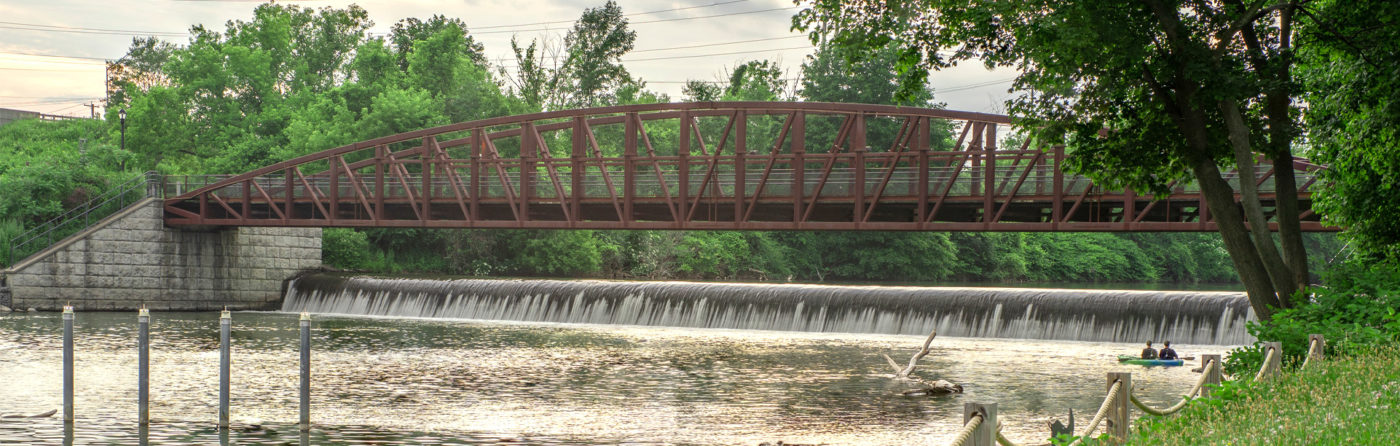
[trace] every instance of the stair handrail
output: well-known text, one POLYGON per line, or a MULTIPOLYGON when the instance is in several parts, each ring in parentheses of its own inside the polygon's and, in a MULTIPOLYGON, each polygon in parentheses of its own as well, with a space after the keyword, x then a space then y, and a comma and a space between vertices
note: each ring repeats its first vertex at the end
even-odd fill
MULTIPOLYGON (((53 236, 57 230, 79 219, 84 219, 83 230, 91 225, 96 211, 115 201, 119 203, 115 212, 146 198, 157 198, 161 196, 161 175, 154 171, 147 171, 122 183, 58 216, 22 233, 10 240, 6 265, 11 266, 15 264, 15 255, 24 248, 40 240, 46 240, 48 245, 52 245, 55 241, 53 236), (144 187, 144 191, 139 197, 127 202, 130 192, 144 187)), ((97 219, 104 218, 108 215, 100 215, 97 219)))

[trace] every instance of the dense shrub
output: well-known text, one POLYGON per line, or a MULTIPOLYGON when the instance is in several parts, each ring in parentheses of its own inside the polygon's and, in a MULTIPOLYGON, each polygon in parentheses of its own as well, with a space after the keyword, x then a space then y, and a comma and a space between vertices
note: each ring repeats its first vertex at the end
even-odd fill
POLYGON ((325 228, 323 231, 322 246, 323 263, 342 269, 353 270, 366 269, 374 259, 366 234, 347 228, 325 228))
POLYGON ((1268 324, 1250 323, 1248 330, 1261 342, 1231 351, 1224 371, 1235 376, 1258 369, 1264 357, 1260 343, 1267 341, 1282 342, 1285 364, 1300 362, 1308 350, 1307 338, 1310 333, 1323 334, 1327 341, 1327 356, 1348 356, 1400 340, 1400 275, 1400 266, 1386 263, 1364 265, 1358 262, 1340 266, 1328 271, 1324 276, 1324 285, 1306 289, 1295 299, 1296 307, 1277 312, 1268 324))

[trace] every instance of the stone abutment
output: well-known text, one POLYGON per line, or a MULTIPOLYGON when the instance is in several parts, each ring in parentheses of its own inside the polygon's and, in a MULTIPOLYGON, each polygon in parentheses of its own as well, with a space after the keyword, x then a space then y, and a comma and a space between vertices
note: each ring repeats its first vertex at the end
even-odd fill
POLYGON ((159 310, 268 309, 279 308, 286 280, 321 266, 321 228, 221 228, 195 231, 165 227, 161 200, 150 199, 134 205, 73 236, 0 272, 0 289, 8 290, 11 307, 55 310, 68 303, 81 310, 127 310, 143 307, 159 310))

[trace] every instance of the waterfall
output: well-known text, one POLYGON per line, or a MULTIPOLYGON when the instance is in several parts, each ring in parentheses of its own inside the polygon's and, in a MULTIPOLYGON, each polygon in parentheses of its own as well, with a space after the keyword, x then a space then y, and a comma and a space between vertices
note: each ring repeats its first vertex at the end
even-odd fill
POLYGON ((1253 342, 1244 325, 1254 318, 1246 297, 1240 292, 1147 291, 997 288, 910 287, 573 280, 441 280, 350 277, 318 273, 289 283, 282 310, 340 314, 600 324, 923 335, 935 327, 944 336, 1131 342, 1168 340, 1180 344, 1243 344, 1253 342))

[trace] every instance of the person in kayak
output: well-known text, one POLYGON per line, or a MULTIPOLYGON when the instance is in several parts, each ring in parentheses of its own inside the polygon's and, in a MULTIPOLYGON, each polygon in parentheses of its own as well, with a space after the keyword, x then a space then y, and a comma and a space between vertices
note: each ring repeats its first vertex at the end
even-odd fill
POLYGON ((1146 348, 1142 351, 1141 355, 1141 359, 1158 359, 1158 352, 1152 348, 1152 342, 1147 340, 1146 344, 1146 348))
POLYGON ((1179 358, 1176 353, 1170 346, 1170 341, 1165 341, 1163 349, 1160 351, 1158 359, 1165 360, 1174 360, 1179 358))

